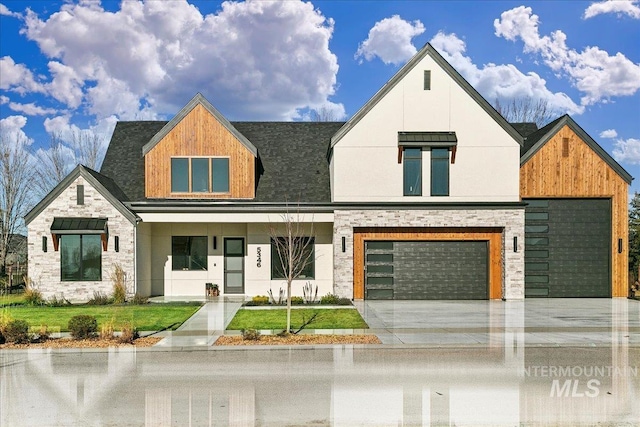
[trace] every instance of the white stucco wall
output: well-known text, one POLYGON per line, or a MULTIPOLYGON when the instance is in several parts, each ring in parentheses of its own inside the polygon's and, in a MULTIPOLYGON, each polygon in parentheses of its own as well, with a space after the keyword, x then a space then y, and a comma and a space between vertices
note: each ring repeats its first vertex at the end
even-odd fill
MULTIPOLYGON (((245 237, 245 295, 267 295, 270 288, 277 297, 280 288, 286 289, 286 282, 282 280, 271 280, 271 253, 268 229, 269 223, 150 223, 151 236, 150 240, 151 290, 152 295, 179 296, 203 296, 205 292, 205 283, 217 283, 222 294, 224 294, 224 268, 223 243, 225 237, 245 237), (208 267, 206 271, 172 271, 171 240, 172 236, 207 236, 208 245, 208 267), (213 250, 213 236, 217 237, 217 247, 213 250), (258 266, 258 248, 260 248, 261 260, 258 266)), ((333 246, 332 239, 333 223, 318 223, 313 225, 316 238, 315 253, 315 278, 307 281, 318 286, 318 296, 333 292, 333 246)), ((292 295, 302 296, 302 289, 307 280, 301 279, 293 283, 292 295)))
POLYGON ((136 267, 137 287, 136 292, 143 296, 149 296, 153 295, 151 284, 151 252, 151 224, 140 222, 136 228, 136 267))
POLYGON ((484 201, 519 201, 519 144, 429 56, 427 55, 360 120, 334 147, 331 167, 332 197, 335 202, 356 201, 416 202, 423 201, 453 202, 484 201), (450 165, 450 195, 446 197, 431 197, 429 183, 430 151, 423 151, 423 197, 403 197, 403 165, 398 163, 398 131, 455 131, 458 139, 455 163, 450 165), (423 90, 424 70, 431 70, 431 90, 423 90))
POLYGON ((116 263, 122 266, 126 274, 128 293, 135 294, 134 243, 134 225, 81 176, 74 181, 28 225, 28 275, 32 282, 42 293, 45 298, 62 296, 73 301, 89 300, 93 296, 94 290, 110 295, 114 291, 110 275, 116 263), (107 251, 102 251, 102 281, 81 281, 77 282, 61 281, 60 251, 55 251, 50 230, 54 217, 82 217, 91 218, 108 217, 109 236, 107 251), (77 185, 84 185, 84 205, 77 205, 77 185), (119 236, 119 252, 115 252, 114 243, 114 236, 119 236), (47 237, 47 253, 42 250, 42 236, 47 237))

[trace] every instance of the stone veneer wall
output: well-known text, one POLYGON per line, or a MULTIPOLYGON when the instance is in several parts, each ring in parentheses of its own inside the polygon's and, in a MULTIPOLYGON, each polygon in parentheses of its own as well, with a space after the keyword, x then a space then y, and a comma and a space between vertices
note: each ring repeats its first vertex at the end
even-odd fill
POLYGON ((119 262, 126 274, 128 294, 135 294, 134 243, 134 225, 80 175, 76 180, 60 194, 58 198, 43 210, 28 226, 28 275, 32 282, 42 293, 44 298, 63 296, 72 301, 81 301, 90 299, 96 290, 111 296, 114 289, 110 276, 115 264, 119 262), (108 217, 109 236, 107 251, 102 251, 102 281, 65 282, 61 281, 60 260, 60 251, 54 250, 50 227, 55 216, 60 217, 108 217), (77 205, 77 185, 84 185, 84 205, 77 205), (47 236, 47 252, 42 251, 42 236, 47 236), (119 236, 119 252, 115 252, 114 243, 114 236, 119 236))
POLYGON ((524 207, 516 209, 477 209, 473 210, 453 209, 413 210, 336 210, 334 216, 334 281, 335 293, 342 297, 353 298, 353 227, 503 227, 503 297, 507 299, 524 299, 524 207), (518 237, 518 252, 513 251, 513 236, 518 237), (342 237, 346 237, 346 250, 342 253, 342 237))

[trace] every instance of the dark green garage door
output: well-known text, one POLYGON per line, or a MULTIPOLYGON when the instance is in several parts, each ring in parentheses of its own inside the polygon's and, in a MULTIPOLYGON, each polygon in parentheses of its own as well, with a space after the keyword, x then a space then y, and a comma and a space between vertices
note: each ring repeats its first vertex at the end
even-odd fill
POLYGON ((610 297, 611 199, 524 199, 528 204, 525 210, 525 295, 531 297, 610 297))
POLYGON ((365 298, 372 299, 424 300, 443 299, 488 299, 488 241, 417 241, 367 241, 365 245, 365 298))

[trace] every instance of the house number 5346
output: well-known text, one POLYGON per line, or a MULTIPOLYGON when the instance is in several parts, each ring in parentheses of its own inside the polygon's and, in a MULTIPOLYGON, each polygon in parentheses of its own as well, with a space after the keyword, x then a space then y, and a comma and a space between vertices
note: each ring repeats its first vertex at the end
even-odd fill
POLYGON ((257 260, 256 264, 258 268, 261 268, 262 259, 261 258, 261 247, 258 247, 257 250, 257 260))

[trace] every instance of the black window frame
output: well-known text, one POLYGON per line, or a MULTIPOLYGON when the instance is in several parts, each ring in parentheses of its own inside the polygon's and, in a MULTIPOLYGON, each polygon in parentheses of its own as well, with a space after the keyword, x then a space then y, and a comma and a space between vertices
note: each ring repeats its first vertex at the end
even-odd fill
MULTIPOLYGON (((61 282, 95 282, 102 281, 102 237, 98 234, 64 234, 59 236, 60 266, 60 278, 61 282), (84 246, 83 241, 88 237, 98 237, 98 253, 100 254, 99 259, 99 275, 97 279, 93 278, 84 279, 85 273, 85 265, 89 261, 84 259, 84 246), (71 237, 72 236, 79 236, 79 244, 78 248, 80 255, 78 273, 79 278, 68 278, 69 274, 65 275, 64 270, 65 264, 63 264, 66 252, 64 248, 66 238, 71 237)), ((86 268, 92 268, 87 266, 86 268)))
POLYGON ((172 260, 172 271, 208 271, 208 258, 209 254, 208 249, 208 236, 184 236, 172 236, 171 252, 172 260), (203 258, 200 254, 197 255, 193 254, 195 249, 194 245, 197 241, 205 251, 203 258), (198 263, 198 259, 203 259, 205 262, 198 263), (182 251, 178 251, 176 250, 182 246, 182 251), (177 263, 179 260, 182 260, 186 262, 177 263), (199 267, 194 267, 194 262, 196 266, 199 265, 199 267), (185 239, 187 241, 179 241, 185 239))
MULTIPOLYGON (((301 239, 301 244, 307 244, 307 248, 311 250, 311 254, 308 263, 302 273, 308 268, 310 268, 310 275, 304 275, 302 274, 294 280, 315 280, 315 237, 305 236, 298 239, 301 239)), ((270 239, 271 255, 271 280, 285 280, 284 273, 281 264, 277 248, 273 238, 270 239)), ((278 237, 281 241, 285 241, 285 237, 278 237)))
POLYGON ((431 147, 431 157, 430 172, 431 178, 430 182, 431 192, 430 191, 431 196, 450 196, 450 166, 449 168, 450 157, 449 148, 431 147), (441 189, 443 179, 446 185, 446 190, 441 189))
POLYGON ((422 196, 422 148, 408 147, 403 147, 403 196, 422 196), (411 168, 417 166, 417 177, 414 178, 409 175, 414 172, 411 168), (415 183, 415 188, 412 192, 408 183, 410 181, 415 183))

